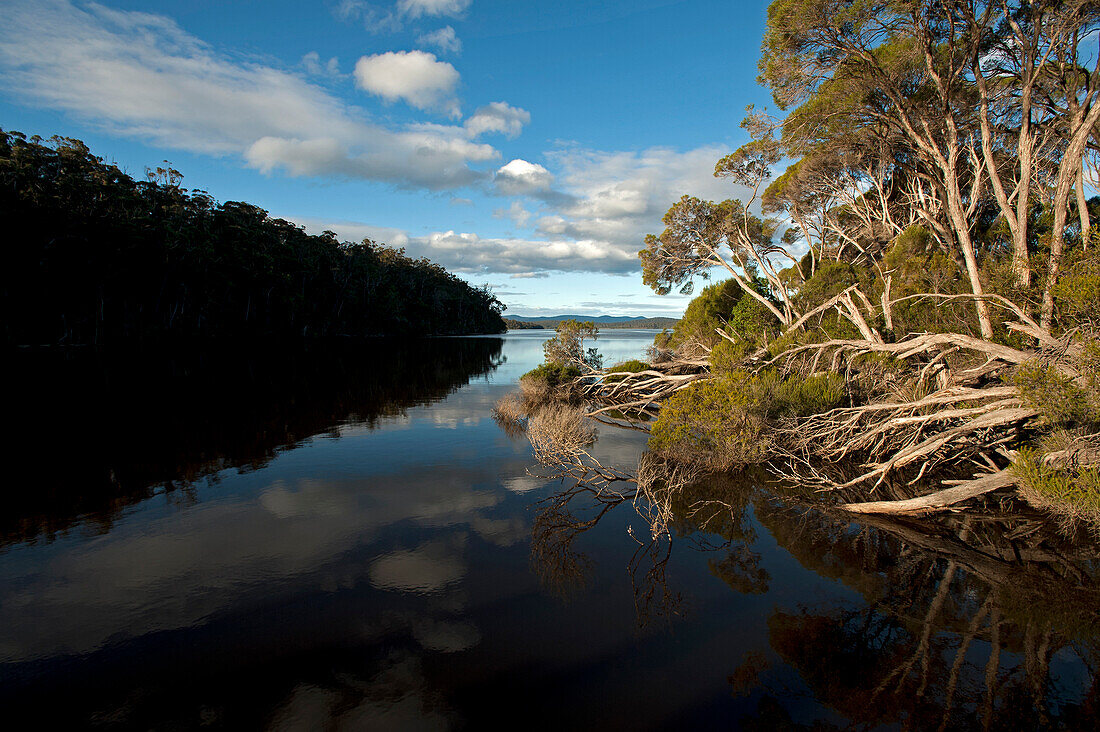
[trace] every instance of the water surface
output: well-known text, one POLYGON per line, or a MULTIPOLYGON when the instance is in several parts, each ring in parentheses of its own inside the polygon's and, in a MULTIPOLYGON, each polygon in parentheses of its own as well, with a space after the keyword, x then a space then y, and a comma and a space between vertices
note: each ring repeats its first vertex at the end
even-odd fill
MULTIPOLYGON (((1094 727, 1098 698, 1095 672, 1100 656, 1096 553, 1089 542, 1062 540, 1035 517, 948 517, 933 524, 871 520, 856 525, 775 497, 758 479, 714 481, 702 493, 723 503, 683 510, 671 542, 647 545, 644 524, 629 504, 608 508, 581 492, 551 516, 552 498, 571 488, 535 469, 527 440, 495 424, 489 410, 540 358, 545 331, 518 331, 501 338, 430 339, 265 352, 18 354, 6 412, 19 434, 7 443, 5 504, 0 510, 0 700, 10 720, 103 728, 483 728, 494 722, 529 728, 907 728, 1094 727)), ((645 433, 604 427, 593 452, 603 461, 632 467, 644 449, 645 433)), ((607 363, 641 355, 653 332, 609 331, 598 342, 607 363)))

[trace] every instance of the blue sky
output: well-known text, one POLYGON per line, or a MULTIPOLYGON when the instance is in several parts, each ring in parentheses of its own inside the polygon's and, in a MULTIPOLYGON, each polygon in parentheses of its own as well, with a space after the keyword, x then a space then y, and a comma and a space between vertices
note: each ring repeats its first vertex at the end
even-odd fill
POLYGON ((512 315, 563 313, 680 315, 688 297, 657 296, 642 285, 636 255, 646 233, 658 233, 663 212, 685 192, 716 200, 739 196, 735 186, 711 177, 715 161, 747 139, 739 126, 746 104, 769 105, 769 95, 754 82, 767 3, 647 0, 528 2, 497 0, 245 0, 133 1, 5 0, 0 3, 0 127, 30 134, 76 136, 138 178, 165 159, 184 174, 184 186, 204 189, 219 200, 246 200, 316 232, 329 228, 348 241, 368 236, 438 262, 475 284, 490 283, 512 315))

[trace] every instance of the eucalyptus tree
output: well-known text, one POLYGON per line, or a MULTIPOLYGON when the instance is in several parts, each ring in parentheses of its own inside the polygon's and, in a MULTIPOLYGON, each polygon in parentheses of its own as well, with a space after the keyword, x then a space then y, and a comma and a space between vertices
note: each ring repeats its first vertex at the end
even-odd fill
POLYGON ((983 337, 990 338, 992 329, 977 260, 974 224, 990 191, 1011 233, 1016 284, 1030 284, 1028 214, 1036 187, 1046 180, 1052 192, 1049 197, 1055 219, 1042 308, 1043 327, 1050 325, 1051 292, 1059 275, 1069 198, 1081 177, 1081 161, 1100 114, 1096 102, 1099 55, 1088 68, 1083 42, 1098 26, 1100 10, 1094 2, 980 0, 887 0, 859 2, 832 0, 776 0, 770 7, 760 66, 761 76, 782 109, 797 107, 784 122, 784 136, 793 151, 808 152, 836 138, 868 133, 901 148, 911 181, 923 183, 913 205, 935 234, 948 236, 961 255, 971 284, 983 337))
POLYGON ((751 106, 743 125, 750 133, 751 141, 717 162, 714 173, 716 177, 730 179, 749 190, 748 201, 728 200, 716 203, 685 195, 662 217, 666 228, 660 235, 647 235, 644 248, 640 253, 644 282, 660 294, 666 294, 676 287, 684 294, 692 292, 694 276, 707 277, 712 267, 724 268, 745 293, 757 300, 786 327, 800 318, 778 262, 786 259, 797 265, 799 260, 780 242, 776 242, 777 221, 754 215, 751 210, 759 198, 763 184, 771 177, 771 169, 781 158, 781 150, 766 117, 753 113, 751 106), (765 280, 770 297, 757 286, 758 276, 765 280))

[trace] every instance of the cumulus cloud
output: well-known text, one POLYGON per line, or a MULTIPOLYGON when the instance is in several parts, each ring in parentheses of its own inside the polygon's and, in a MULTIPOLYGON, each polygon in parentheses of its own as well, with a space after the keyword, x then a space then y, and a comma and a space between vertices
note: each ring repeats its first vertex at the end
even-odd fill
POLYGON ((493 210, 495 218, 509 219, 519 227, 525 228, 532 217, 532 213, 524 208, 524 206, 518 201, 513 201, 509 208, 506 209, 502 208, 493 210))
POLYGON ((494 160, 498 154, 491 146, 471 143, 459 137, 447 137, 415 132, 378 134, 378 142, 390 141, 391 146, 381 145, 363 153, 355 153, 345 144, 334 138, 307 139, 285 138, 271 136, 260 138, 245 151, 245 160, 265 174, 280 169, 293 176, 362 178, 388 180, 432 188, 456 187, 470 184, 482 178, 482 174, 468 167, 468 163, 494 160))
POLYGON ((337 57, 332 57, 322 65, 320 54, 315 51, 311 51, 303 56, 301 61, 302 65, 310 75, 325 75, 334 76, 339 75, 339 63, 337 57))
POLYGON ((397 9, 400 14, 414 19, 424 16, 459 16, 471 5, 471 0, 398 0, 397 9))
MULTIPOLYGON (((725 152, 721 147, 703 147, 683 152, 662 148, 631 152, 603 152, 568 148, 547 153, 557 177, 544 167, 521 159, 512 161, 495 172, 494 182, 497 192, 507 195, 526 195, 542 207, 540 211, 515 200, 493 213, 524 227, 533 226, 535 234, 527 238, 487 238, 472 232, 438 232, 425 236, 411 236, 404 231, 371 237, 406 248, 412 256, 425 256, 453 271, 467 273, 505 273, 517 278, 542 277, 547 272, 587 272, 635 275, 640 271, 637 255, 647 233, 660 233, 662 214, 684 193, 717 200, 744 195, 744 191, 712 176, 714 162, 725 152)), ((347 239, 359 239, 369 227, 318 221, 309 223, 299 220, 312 231, 330 229, 347 239)), ((645 303, 645 312, 662 310, 660 303, 645 303)), ((681 301, 668 298, 670 312, 683 306, 681 301)))
POLYGON ((530 123, 531 117, 530 113, 524 109, 513 107, 504 102, 494 102, 477 110, 466 121, 464 126, 471 137, 476 137, 488 133, 497 133, 502 134, 511 139, 518 137, 526 124, 530 123))
POLYGON ((488 175, 469 166, 498 158, 492 147, 471 143, 463 126, 438 126, 432 129, 391 129, 367 122, 358 112, 298 74, 254 62, 243 62, 221 55, 162 15, 112 10, 96 4, 80 8, 64 0, 45 0, 39 3, 0 3, 0 87, 30 102, 77 115, 113 133, 138 138, 158 146, 216 155, 242 155, 249 164, 267 172, 282 168, 292 175, 349 176, 393 183, 401 187, 443 189, 466 185, 488 175))
POLYGON ((494 181, 498 191, 505 195, 523 195, 548 190, 553 183, 554 179, 551 173, 543 166, 520 159, 514 159, 499 169, 494 176, 494 181))
POLYGON ((567 147, 546 154, 558 173, 557 188, 537 194, 544 200, 555 201, 536 222, 535 231, 551 239, 580 239, 600 241, 619 251, 636 254, 647 233, 659 233, 662 227, 661 218, 668 207, 685 193, 718 200, 744 195, 744 189, 713 177, 713 163, 728 151, 716 146, 705 146, 684 152, 663 148, 653 148, 637 152, 606 152, 567 147))
POLYGON ((361 88, 390 102, 401 100, 418 109, 443 112, 454 118, 460 117, 461 113, 455 92, 461 76, 451 64, 438 60, 434 54, 422 51, 399 51, 361 57, 356 64, 354 74, 357 84, 361 88))
POLYGON ((462 49, 462 42, 457 36, 453 27, 449 26, 445 27, 432 32, 420 35, 417 39, 417 44, 423 47, 432 47, 436 48, 442 52, 447 52, 460 53, 462 49))

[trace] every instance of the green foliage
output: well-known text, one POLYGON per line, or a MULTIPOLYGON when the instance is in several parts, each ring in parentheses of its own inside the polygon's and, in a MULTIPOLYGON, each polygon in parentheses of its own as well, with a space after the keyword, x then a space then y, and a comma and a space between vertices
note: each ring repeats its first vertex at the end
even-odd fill
POLYGON ((741 299, 734 308, 730 316, 726 330, 731 335, 738 337, 743 343, 743 352, 747 354, 775 338, 779 332, 779 325, 774 316, 763 304, 754 298, 746 296, 741 299))
POLYGON ((858 282, 858 276, 854 267, 850 263, 833 261, 825 263, 818 267, 814 275, 801 286, 796 299, 796 303, 802 311, 806 311, 818 306, 840 293, 850 286, 858 282))
MULTIPOLYGON (((970 286, 964 270, 936 244, 926 229, 915 224, 904 231, 883 255, 882 270, 890 274, 892 280, 891 299, 895 300, 923 293, 954 295, 970 292, 970 286)), ((916 298, 896 303, 893 307, 895 332, 899 337, 907 333, 956 331, 964 333, 976 332, 972 305, 966 300, 947 302, 941 300, 916 298)))
POLYGON ((570 382, 581 374, 579 367, 569 364, 544 363, 521 376, 521 382, 527 382, 540 384, 553 388, 570 382))
MULTIPOLYGON (((643 274, 643 282, 660 294, 667 294, 675 289, 684 294, 692 293, 694 276, 705 277, 723 251, 739 254, 744 254, 746 244, 765 250, 769 247, 775 224, 759 218, 747 210, 741 201, 729 200, 716 203, 685 195, 667 211, 662 220, 666 227, 660 235, 646 235, 645 248, 639 252, 643 274), (738 237, 731 237, 730 232, 741 227, 746 229, 747 242, 738 237)), ((720 168, 725 164, 735 165, 727 158, 719 163, 720 168)))
POLYGON ((186 337, 225 338, 390 334, 447 334, 503 332, 502 306, 487 288, 475 288, 431 262, 367 240, 360 244, 340 243, 332 232, 313 235, 246 202, 217 203, 206 192, 181 189, 179 173, 168 167, 149 172, 149 180, 137 181, 95 155, 80 141, 58 137, 46 146, 19 133, 0 131, 0 218, 4 223, 8 259, 0 275, 0 322, 8 344, 47 343, 85 344, 186 337))
POLYGON ((638 373, 646 370, 651 367, 648 363, 636 359, 632 359, 612 366, 606 370, 610 373, 638 373))
POLYGON ((578 366, 585 365, 594 369, 600 368, 602 359, 595 349, 584 349, 584 341, 589 338, 598 339, 598 328, 590 321, 565 320, 558 324, 555 337, 546 341, 543 346, 546 363, 558 366, 578 366))
MULTIPOLYGON (((1041 411, 1053 425, 1078 425, 1091 424, 1100 421, 1100 402, 1096 388, 1095 371, 1090 374, 1087 381, 1091 388, 1083 388, 1053 366, 1032 362, 1020 366, 1012 379, 1025 403, 1041 411)), ((1087 349, 1086 354, 1093 353, 1087 349)))
POLYGON ((1100 327, 1100 249, 1094 245, 1089 252, 1075 252, 1075 256, 1054 287, 1053 291, 1060 318, 1065 324, 1075 324, 1087 322, 1100 327))
POLYGON ((1100 524, 1100 467, 1094 465, 1087 467, 1066 467, 1044 463, 1041 451, 1031 447, 1023 447, 1017 451, 1011 468, 1028 500, 1063 517, 1085 519, 1096 525, 1100 524))
POLYGON ((764 461, 770 446, 768 425, 770 421, 825 411, 843 403, 847 396, 843 378, 830 372, 809 377, 791 376, 785 378, 773 370, 756 374, 732 369, 719 376, 678 392, 665 402, 651 430, 649 448, 674 459, 702 463, 719 470, 764 461))
POLYGON ((724 328, 734 309, 743 298, 744 293, 740 285, 733 278, 706 286, 689 304, 682 318, 674 327, 670 336, 666 339, 663 334, 659 337, 664 347, 676 349, 690 342, 703 344, 709 347, 721 340, 714 330, 720 327, 724 328))
POLYGON ((699 463, 717 470, 726 470, 736 465, 760 462, 765 458, 768 445, 763 420, 749 413, 743 408, 741 395, 733 383, 725 379, 712 379, 694 385, 675 394, 663 404, 658 418, 652 426, 648 445, 651 450, 678 461, 699 463))
POLYGON ((605 370, 609 375, 605 380, 610 382, 622 380, 627 373, 638 373, 647 370, 651 368, 650 364, 636 359, 632 359, 612 366, 605 370), (623 374, 617 377, 613 374, 623 374))

